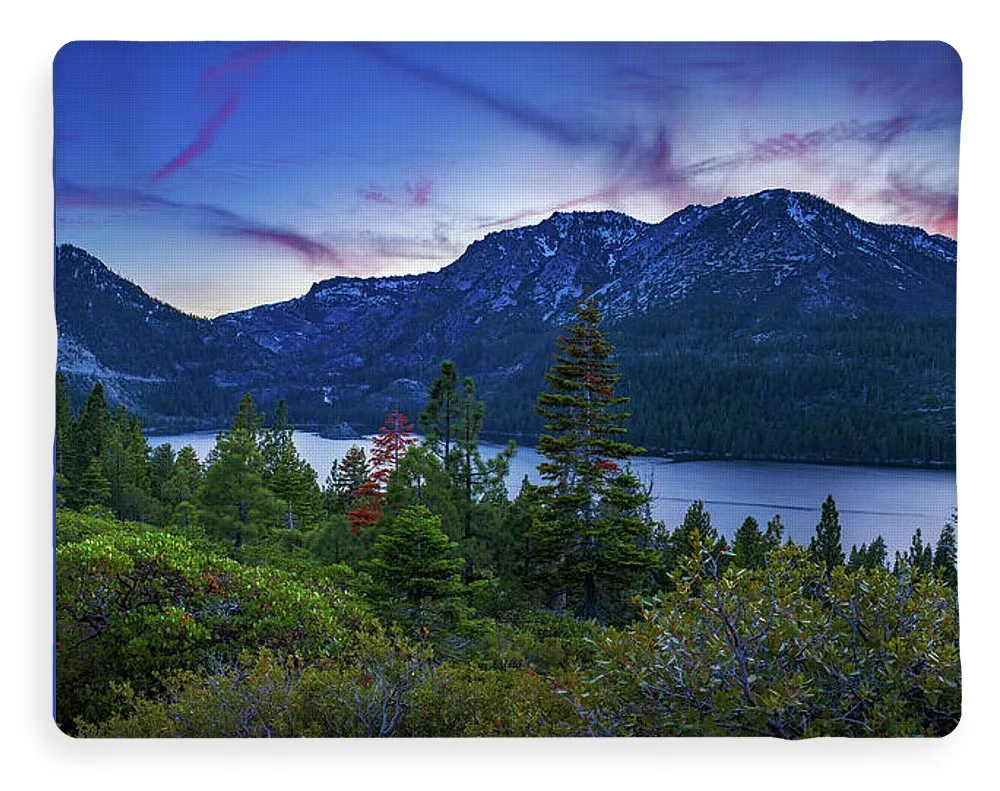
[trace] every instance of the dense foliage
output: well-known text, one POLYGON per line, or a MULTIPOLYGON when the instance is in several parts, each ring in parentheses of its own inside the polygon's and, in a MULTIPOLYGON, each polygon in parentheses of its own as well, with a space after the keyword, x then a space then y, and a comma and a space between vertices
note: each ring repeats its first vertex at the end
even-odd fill
POLYGON ((649 519, 648 493, 627 471, 636 449, 624 440, 627 398, 615 393, 619 370, 593 303, 583 302, 564 336, 538 404, 548 432, 539 442, 544 482, 509 497, 503 483, 514 448, 484 462, 477 443, 488 416, 470 378, 460 379, 456 363, 444 363, 420 420, 427 438, 418 443, 404 414, 390 409, 372 459, 355 447, 333 465, 322 488, 294 448, 287 407, 280 403, 270 423, 247 394, 204 465, 191 448, 150 450, 135 417, 109 405, 99 384, 75 412, 64 380, 57 376, 55 609, 56 723, 77 736, 398 736, 759 735, 796 738, 824 735, 944 735, 961 717, 961 674, 958 661, 957 518, 948 523, 934 548, 916 533, 909 549, 889 561, 883 539, 844 552, 835 501, 828 497, 810 547, 782 545, 783 527, 777 514, 763 529, 749 517, 729 541, 718 533, 700 500, 672 530, 649 519))

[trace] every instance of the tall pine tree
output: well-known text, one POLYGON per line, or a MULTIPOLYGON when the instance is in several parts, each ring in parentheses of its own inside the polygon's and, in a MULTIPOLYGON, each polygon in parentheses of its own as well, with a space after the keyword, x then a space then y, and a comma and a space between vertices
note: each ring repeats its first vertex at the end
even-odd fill
POLYGON ((536 491, 539 504, 529 535, 538 579, 546 591, 548 607, 560 611, 570 608, 585 619, 613 620, 626 616, 629 599, 658 564, 658 555, 651 547, 652 526, 643 516, 649 495, 624 465, 641 450, 621 440, 628 414, 620 409, 629 399, 615 395, 614 388, 620 377, 612 356, 613 348, 600 330, 601 315, 595 300, 589 299, 577 305, 574 318, 557 341, 555 361, 546 376, 549 389, 538 396, 536 411, 545 419, 544 432, 539 438, 536 450, 547 459, 537 467, 544 482, 536 491))
POLYGON ((440 459, 444 468, 450 472, 453 461, 451 454, 456 425, 459 415, 457 387, 458 377, 455 363, 449 359, 441 362, 439 374, 432 384, 425 409, 420 413, 418 421, 425 438, 425 443, 440 459))

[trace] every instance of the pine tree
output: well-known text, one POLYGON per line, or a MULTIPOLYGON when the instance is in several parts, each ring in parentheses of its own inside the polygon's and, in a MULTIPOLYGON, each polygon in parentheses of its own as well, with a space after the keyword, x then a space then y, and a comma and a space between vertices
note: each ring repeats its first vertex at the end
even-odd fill
POLYGON ((137 418, 128 414, 124 407, 119 405, 111 419, 106 422, 101 457, 102 470, 111 487, 111 508, 120 519, 146 521, 154 508, 148 467, 149 447, 137 418))
POLYGON ((363 528, 368 528, 374 525, 381 519, 383 502, 390 477, 397 469, 410 447, 417 443, 417 439, 412 436, 413 425, 408 422, 408 417, 397 409, 393 409, 387 414, 385 422, 373 440, 371 459, 372 472, 369 479, 354 491, 354 506, 346 515, 359 535, 363 528))
POLYGON ((809 551, 815 561, 824 565, 828 573, 836 566, 844 565, 845 558, 841 543, 841 527, 839 521, 839 515, 832 495, 828 495, 822 506, 820 521, 816 529, 816 535, 810 540, 809 551))
POLYGON ((887 547, 882 536, 878 536, 870 545, 863 543, 860 549, 853 545, 846 565, 853 570, 864 568, 869 569, 877 569, 884 568, 887 555, 887 547))
POLYGON ((163 487, 173 474, 176 461, 176 456, 170 443, 164 443, 155 447, 151 452, 148 465, 151 491, 156 500, 163 500, 163 487))
POLYGON ((284 525, 290 529, 304 526, 313 522, 316 518, 319 495, 315 472, 309 464, 300 457, 289 434, 280 444, 277 458, 274 465, 266 479, 268 487, 285 505, 284 525))
POLYGON ((357 491, 369 478, 371 471, 363 448, 356 445, 349 448, 343 459, 333 463, 324 488, 324 506, 328 513, 333 514, 337 513, 342 514, 348 511, 357 491))
POLYGON ((760 530, 758 522, 752 516, 748 516, 735 534, 733 546, 734 557, 733 562, 738 568, 749 569, 758 569, 763 568, 766 551, 764 537, 760 530))
POLYGON ((460 606, 465 589, 459 572, 464 562, 457 555, 458 545, 441 530, 440 519, 425 507, 417 505, 405 508, 375 541, 370 560, 364 564, 372 579, 372 595, 395 616, 419 626, 427 628, 438 627, 441 616, 458 615, 465 609, 460 606))
POLYGON ((317 515, 319 495, 315 471, 300 456, 293 441, 294 429, 289 420, 287 402, 282 398, 278 404, 271 427, 262 433, 260 443, 262 462, 262 478, 264 483, 284 505, 284 525, 290 529, 304 526, 314 521, 317 515))
POLYGON ((170 477, 162 485, 161 496, 163 501, 172 511, 182 502, 194 502, 201 484, 203 473, 202 466, 192 446, 186 445, 177 454, 170 477))
POLYGON ((102 383, 98 380, 81 409, 77 420, 72 424, 73 428, 64 461, 68 486, 67 504, 74 508, 89 504, 87 491, 92 491, 89 484, 94 482, 92 477, 88 485, 84 485, 82 478, 88 471, 95 458, 100 465, 103 453, 108 424, 110 417, 102 383))
POLYGON ((263 460, 258 441, 262 417, 258 415, 252 398, 248 393, 242 399, 231 429, 227 432, 221 432, 209 456, 201 492, 201 501, 208 525, 218 537, 233 540, 236 547, 242 546, 246 539, 263 528, 277 525, 284 508, 263 483, 263 460))
POLYGON ((934 557, 933 548, 928 544, 924 544, 920 528, 916 528, 914 535, 912 536, 910 548, 901 556, 897 551, 894 569, 897 573, 907 570, 917 574, 932 576, 934 572, 934 557))
POLYGON ((880 534, 868 548, 867 558, 865 558, 865 564, 867 568, 878 569, 884 568, 886 563, 888 552, 887 546, 883 538, 880 534))
POLYGON ((938 540, 934 554, 933 565, 935 575, 951 588, 957 588, 957 532, 956 527, 957 515, 953 515, 952 519, 945 523, 938 540))
POLYGON ((715 548, 714 554, 719 554, 722 550, 723 541, 711 523, 710 513, 705 509, 703 501, 697 499, 687 510, 681 525, 676 528, 670 535, 668 546, 669 555, 668 566, 672 569, 679 567, 682 561, 690 555, 696 545, 715 548), (695 535, 699 537, 695 542, 695 535))
POLYGON ((80 480, 77 498, 80 505, 95 505, 106 506, 110 505, 112 496, 111 485, 103 474, 100 461, 95 457, 89 463, 80 480))
POLYGON ((385 486, 391 473, 397 469, 402 458, 410 447, 418 442, 412 435, 413 425, 408 422, 408 417, 397 409, 393 409, 387 414, 385 422, 373 440, 371 462, 373 470, 371 478, 381 487, 385 486))
POLYGON ((453 438, 459 413, 457 387, 458 377, 455 363, 449 359, 441 362, 439 375, 432 384, 425 409, 420 413, 418 421, 425 438, 425 443, 440 460, 445 469, 450 472, 453 460, 451 455, 453 438))
POLYGON ((776 514, 768 523, 764 535, 763 540, 765 547, 765 555, 775 549, 780 548, 784 530, 784 526, 781 519, 780 514, 776 514))
POLYGON ((547 591, 548 606, 558 611, 571 606, 581 617, 605 619, 623 616, 626 602, 658 563, 657 553, 650 547, 652 525, 641 516, 649 496, 624 464, 641 450, 620 440, 628 413, 619 410, 629 399, 614 395, 614 387, 621 377, 612 358, 613 348, 600 331, 600 313, 593 298, 578 303, 573 321, 557 341, 555 361, 546 376, 549 389, 538 396, 536 410, 545 420, 544 433, 538 438, 537 451, 547 459, 538 468, 544 483, 536 489, 540 507, 529 535, 539 580, 547 591))

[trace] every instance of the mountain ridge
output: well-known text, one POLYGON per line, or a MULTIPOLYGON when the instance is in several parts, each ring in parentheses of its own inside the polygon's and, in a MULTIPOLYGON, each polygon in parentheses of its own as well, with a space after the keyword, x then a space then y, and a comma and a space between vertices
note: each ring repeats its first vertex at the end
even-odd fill
POLYGON ((229 415, 236 391, 251 390, 266 403, 286 396, 300 422, 318 426, 349 423, 372 432, 389 405, 418 412, 441 359, 454 359, 463 375, 474 376, 497 432, 539 431, 531 406, 543 383, 554 340, 585 290, 602 304, 607 334, 618 347, 625 387, 632 392, 638 439, 668 452, 767 458, 804 455, 793 448, 752 451, 754 431, 745 430, 747 447, 730 447, 723 436, 731 420, 708 416, 696 392, 677 404, 657 399, 658 377, 705 379, 719 409, 734 411, 742 420, 785 425, 771 401, 821 415, 818 426, 835 418, 868 438, 851 451, 848 440, 834 458, 890 462, 953 460, 955 241, 914 227, 868 223, 817 196, 781 189, 728 199, 709 207, 693 204, 653 224, 616 212, 558 212, 534 225, 492 232, 473 243, 451 264, 435 272, 380 278, 335 277, 317 282, 301 297, 200 320, 123 286, 68 289, 87 293, 88 310, 75 298, 61 298, 70 268, 84 253, 74 248, 57 251, 56 286, 61 358, 77 345, 107 369, 129 376, 162 377, 161 384, 122 379, 121 388, 152 420, 212 422, 229 415), (654 426, 647 413, 689 412, 694 425, 654 426), (917 418, 943 406, 951 421, 927 433, 917 418), (894 425, 903 457, 875 447, 894 425), (137 345, 154 351, 157 364, 137 364, 137 345), (730 387, 750 388, 754 396, 746 404, 728 392, 730 387), (769 379, 771 369, 783 369, 793 387, 769 379), (848 366, 836 343, 854 349, 848 366), (182 403, 181 389, 197 402, 193 408, 182 403), (892 373, 903 381, 875 387, 892 373), (854 405, 852 386, 865 397, 854 405), (906 347, 903 364, 892 357, 906 347))

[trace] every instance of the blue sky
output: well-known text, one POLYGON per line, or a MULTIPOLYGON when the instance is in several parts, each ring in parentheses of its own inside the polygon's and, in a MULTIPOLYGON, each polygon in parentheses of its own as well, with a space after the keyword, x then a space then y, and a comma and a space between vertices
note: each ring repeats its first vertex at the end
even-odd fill
POLYGON ((776 187, 811 191, 871 221, 907 223, 956 238, 961 69, 957 53, 941 43, 738 44, 518 43, 76 43, 61 49, 54 65, 56 241, 80 245, 157 297, 191 313, 211 315, 299 296, 315 281, 339 275, 403 274, 441 268, 489 231, 534 223, 559 210, 615 209, 654 222, 685 206, 776 187))

